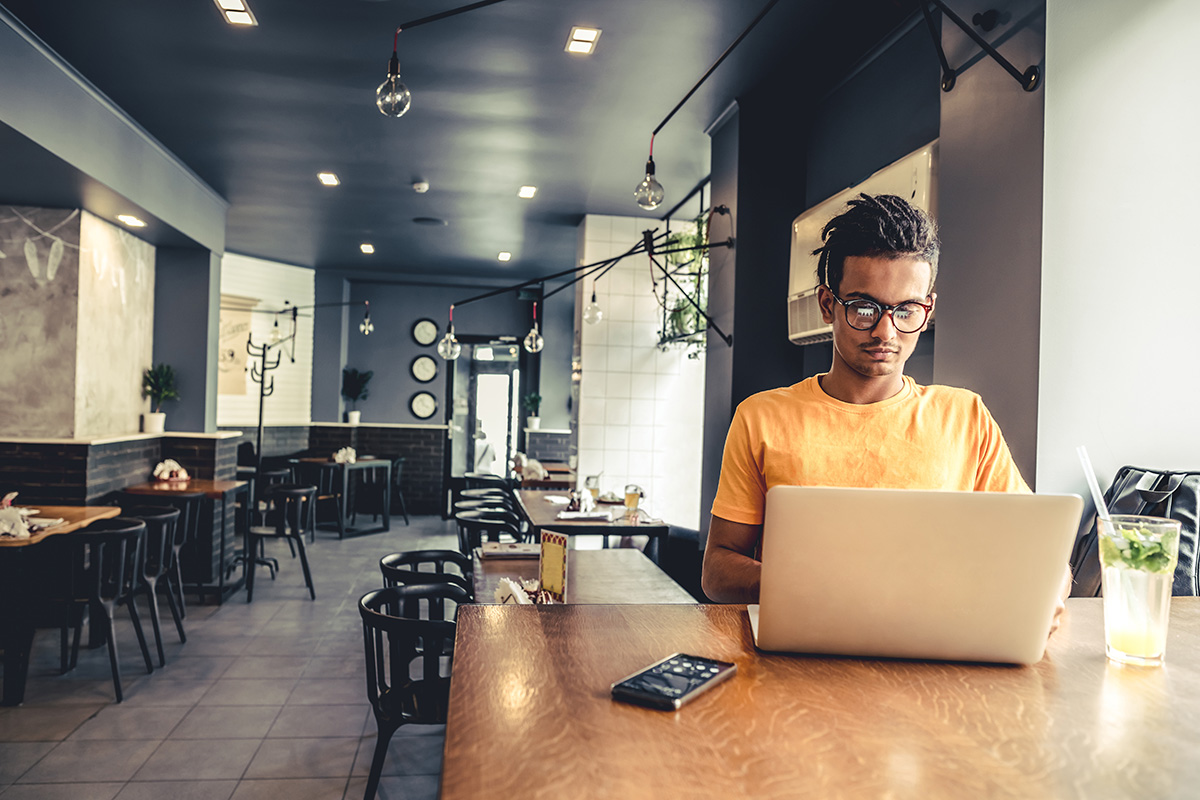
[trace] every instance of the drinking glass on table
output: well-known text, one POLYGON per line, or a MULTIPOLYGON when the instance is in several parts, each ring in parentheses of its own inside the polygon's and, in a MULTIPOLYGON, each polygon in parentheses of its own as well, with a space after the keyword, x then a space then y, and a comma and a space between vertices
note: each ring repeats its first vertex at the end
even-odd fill
POLYGON ((1108 658, 1118 662, 1155 667, 1163 662, 1174 571, 1177 563, 1181 522, 1172 519, 1133 515, 1112 515, 1108 520, 1098 519, 1099 547, 1102 575, 1106 652, 1108 658))
POLYGON ((599 475, 593 475, 585 477, 585 487, 591 494, 593 500, 598 500, 599 494, 600 492, 599 475))
POLYGON ((627 513, 632 514, 638 510, 640 500, 644 495, 642 488, 634 484, 629 484, 625 486, 625 499, 624 503, 627 513))

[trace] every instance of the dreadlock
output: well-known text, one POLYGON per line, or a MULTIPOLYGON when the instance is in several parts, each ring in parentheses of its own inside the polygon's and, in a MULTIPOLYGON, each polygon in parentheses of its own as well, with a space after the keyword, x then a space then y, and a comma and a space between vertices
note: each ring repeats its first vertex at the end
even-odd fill
POLYGON ((868 195, 862 192, 858 197, 850 200, 845 211, 828 222, 822 231, 823 246, 813 251, 812 255, 819 256, 817 275, 819 282, 837 293, 843 275, 845 258, 852 256, 882 257, 891 259, 906 257, 928 262, 931 267, 930 291, 936 279, 940 246, 935 223, 931 217, 902 198, 894 195, 868 195))

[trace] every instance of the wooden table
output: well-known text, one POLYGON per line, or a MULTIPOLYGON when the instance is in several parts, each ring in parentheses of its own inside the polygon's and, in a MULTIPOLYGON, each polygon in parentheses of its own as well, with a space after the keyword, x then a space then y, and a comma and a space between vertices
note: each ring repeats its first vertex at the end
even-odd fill
POLYGON ((40 505, 38 516, 44 518, 64 518, 63 524, 39 532, 26 539, 0 538, 0 645, 3 649, 3 695, 0 701, 3 705, 17 705, 23 701, 31 649, 35 631, 35 617, 44 586, 44 577, 52 570, 62 571, 57 557, 62 551, 45 540, 84 528, 96 520, 114 517, 120 513, 120 508, 113 506, 52 506, 40 505))
POLYGON ((233 549, 229 545, 227 523, 229 504, 241 495, 246 516, 242 524, 249 525, 250 495, 250 483, 242 480, 220 480, 193 479, 186 481, 153 481, 126 487, 124 492, 136 495, 165 498, 201 492, 209 502, 209 518, 207 527, 202 515, 197 526, 198 539, 187 543, 181 552, 180 563, 186 588, 196 592, 201 601, 208 594, 213 594, 218 604, 244 585, 244 573, 232 582, 226 580, 227 568, 233 557, 233 549), (216 503, 221 501, 221 511, 218 540, 214 543, 211 536, 216 529, 216 503))
POLYGON ((390 530, 390 510, 392 462, 386 458, 362 457, 353 462, 337 462, 324 458, 302 458, 297 460, 304 463, 320 464, 338 469, 341 477, 342 491, 342 523, 338 530, 351 534, 361 534, 383 532, 390 530), (368 472, 382 471, 382 525, 368 528, 354 528, 349 524, 354 511, 350 491, 352 474, 368 472))
POLYGON ((625 536, 642 535, 650 537, 649 553, 657 564, 660 554, 664 549, 669 527, 664 521, 658 520, 653 524, 644 523, 632 525, 625 521, 626 510, 623 505, 598 505, 599 510, 610 509, 615 517, 611 523, 598 520, 557 520, 557 513, 565 509, 567 505, 550 502, 549 497, 567 498, 570 493, 521 489, 514 492, 518 501, 518 509, 531 526, 539 531, 545 529, 570 534, 609 535, 625 536))
POLYGON ((1172 605, 1166 668, 1125 668, 1105 660, 1100 599, 1070 599, 1065 624, 1050 640, 1046 658, 1033 667, 1019 667, 758 654, 752 643, 744 606, 462 606, 459 611, 442 779, 442 800, 485 796, 535 798, 708 798, 1191 798, 1200 786, 1200 760, 1195 757, 1200 721, 1200 598, 1176 597, 1172 605), (737 662, 738 675, 677 712, 660 712, 615 702, 609 698, 609 684, 677 650, 737 662))
MULTIPOLYGON (((635 549, 624 548, 604 550, 568 550, 568 568, 567 603, 600 604, 628 604, 695 603, 695 599, 641 552, 635 549)), ((537 579, 539 571, 539 560, 535 558, 482 559, 477 549, 474 555, 474 590, 477 603, 492 603, 500 578, 537 579)))

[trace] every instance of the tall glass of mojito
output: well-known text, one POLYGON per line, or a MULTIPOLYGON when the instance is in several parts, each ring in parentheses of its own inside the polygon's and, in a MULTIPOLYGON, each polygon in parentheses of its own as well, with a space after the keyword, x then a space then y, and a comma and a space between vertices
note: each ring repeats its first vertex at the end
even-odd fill
POLYGON ((1177 561, 1181 525, 1179 521, 1164 518, 1133 515, 1112 515, 1109 520, 1098 519, 1100 561, 1103 569, 1102 578, 1106 648, 1107 657, 1117 662, 1148 666, 1160 665, 1164 659, 1173 576, 1177 561))

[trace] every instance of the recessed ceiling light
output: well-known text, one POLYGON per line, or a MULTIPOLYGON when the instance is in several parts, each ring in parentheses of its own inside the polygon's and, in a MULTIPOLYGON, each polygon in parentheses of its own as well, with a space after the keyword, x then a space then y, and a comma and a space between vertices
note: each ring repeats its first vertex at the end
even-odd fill
POLYGON ((255 26, 257 22, 251 10, 245 0, 213 0, 229 24, 255 26))
POLYGON ((130 227, 134 227, 138 228, 146 226, 146 223, 137 217, 130 215, 122 214, 117 216, 117 219, 130 227))
POLYGON ((568 40, 565 50, 572 53, 591 54, 601 33, 600 29, 581 27, 577 26, 572 28, 568 40))
POLYGON ((365 254, 372 254, 376 251, 373 245, 369 243, 361 243, 360 248, 361 252, 365 254))
POLYGON ((336 174, 331 172, 322 172, 317 174, 319 180, 323 185, 330 186, 336 186, 340 184, 340 180, 336 174))
POLYGON ((528 199, 534 197, 537 191, 537 187, 531 186, 521 186, 518 192, 518 197, 528 199))
POLYGON ((498 260, 502 262, 506 262, 510 260, 512 256, 511 252, 503 251, 498 254, 498 260))
POLYGON ((448 222, 446 220, 434 217, 420 216, 412 219, 412 223, 420 225, 434 227, 447 226, 448 222))

